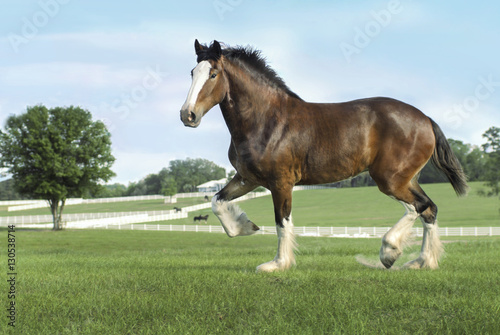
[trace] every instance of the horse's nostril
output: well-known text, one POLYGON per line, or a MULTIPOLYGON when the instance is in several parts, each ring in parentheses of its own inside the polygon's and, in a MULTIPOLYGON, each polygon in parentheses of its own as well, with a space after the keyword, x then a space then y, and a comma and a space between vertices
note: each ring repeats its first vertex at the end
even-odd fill
POLYGON ((196 120, 196 116, 195 113, 191 112, 189 112, 188 121, 193 122, 197 121, 196 120))

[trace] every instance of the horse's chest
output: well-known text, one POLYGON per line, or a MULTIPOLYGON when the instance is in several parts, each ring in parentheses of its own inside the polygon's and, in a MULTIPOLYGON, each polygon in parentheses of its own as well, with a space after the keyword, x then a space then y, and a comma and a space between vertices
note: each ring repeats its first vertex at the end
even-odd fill
POLYGON ((267 185, 270 180, 274 181, 288 176, 288 174, 294 174, 296 169, 291 155, 284 155, 282 151, 267 151, 259 152, 250 148, 246 148, 246 150, 238 151, 235 155, 232 163, 240 175, 246 179, 256 182, 262 185, 267 185))

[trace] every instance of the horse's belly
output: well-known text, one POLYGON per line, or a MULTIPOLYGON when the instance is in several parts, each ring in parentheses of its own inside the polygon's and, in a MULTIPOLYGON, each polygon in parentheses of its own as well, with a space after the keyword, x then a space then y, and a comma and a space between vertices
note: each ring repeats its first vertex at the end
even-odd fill
POLYGON ((304 161, 300 181, 296 184, 303 185, 309 185, 331 183, 348 179, 357 175, 362 172, 367 170, 369 164, 368 159, 347 157, 342 158, 334 157, 330 157, 322 159, 308 159, 304 161))

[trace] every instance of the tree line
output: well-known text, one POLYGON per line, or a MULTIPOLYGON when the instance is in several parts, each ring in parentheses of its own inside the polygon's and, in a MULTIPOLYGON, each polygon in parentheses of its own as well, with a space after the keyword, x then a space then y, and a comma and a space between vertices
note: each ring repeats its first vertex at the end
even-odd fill
POLYGON ((95 197, 114 197, 125 196, 148 195, 173 195, 177 193, 196 192, 197 186, 211 180, 218 180, 226 177, 226 170, 213 162, 208 160, 199 158, 195 159, 189 158, 185 160, 174 160, 170 162, 168 167, 163 169, 157 173, 153 173, 148 175, 139 181, 131 183, 127 186, 117 183, 111 185, 107 185, 98 193, 91 196, 95 197))

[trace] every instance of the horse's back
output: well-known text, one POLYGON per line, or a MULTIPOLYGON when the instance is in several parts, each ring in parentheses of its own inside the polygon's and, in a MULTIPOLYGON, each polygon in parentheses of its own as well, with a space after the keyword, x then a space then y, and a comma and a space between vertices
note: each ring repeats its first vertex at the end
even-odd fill
POLYGON ((309 111, 318 116, 322 114, 326 117, 342 123, 345 121, 351 122, 353 125, 362 122, 366 122, 367 119, 379 118, 384 119, 387 117, 395 118, 402 117, 421 120, 428 119, 420 110, 411 105, 392 98, 382 97, 367 98, 338 103, 304 103, 310 106, 309 111))
POLYGON ((410 158, 415 155, 424 157, 418 160, 428 160, 434 147, 434 137, 431 123, 429 118, 416 108, 403 102, 390 98, 376 97, 340 103, 323 104, 309 103, 307 117, 300 122, 301 127, 311 127, 315 129, 314 134, 309 140, 309 145, 305 157, 301 183, 321 183, 341 180, 354 176, 376 164, 381 164, 397 158, 410 158))

